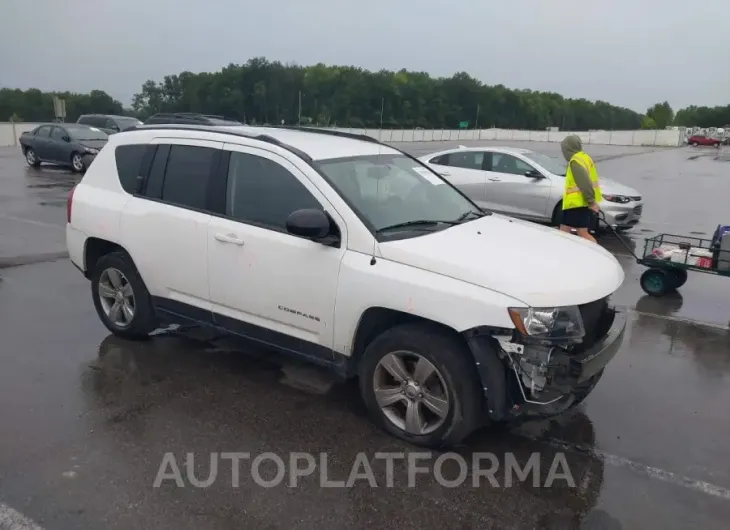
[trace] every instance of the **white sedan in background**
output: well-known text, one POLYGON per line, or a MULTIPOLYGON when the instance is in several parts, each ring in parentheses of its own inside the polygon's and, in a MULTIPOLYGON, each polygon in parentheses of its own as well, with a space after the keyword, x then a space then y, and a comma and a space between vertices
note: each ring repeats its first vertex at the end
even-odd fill
MULTIPOLYGON (((559 224, 563 193, 566 163, 542 154, 522 148, 495 147, 460 147, 424 155, 418 159, 429 166, 448 180, 476 203, 486 209, 514 217, 537 222, 559 224)), ((627 186, 604 178, 599 175, 603 199, 600 205, 607 222, 623 230, 629 229, 639 223, 643 208, 643 201, 639 192, 627 186)))

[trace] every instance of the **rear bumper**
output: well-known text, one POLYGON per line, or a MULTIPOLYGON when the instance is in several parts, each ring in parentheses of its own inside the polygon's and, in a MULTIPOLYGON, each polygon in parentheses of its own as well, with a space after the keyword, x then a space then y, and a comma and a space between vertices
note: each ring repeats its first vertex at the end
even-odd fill
POLYGON ((84 273, 86 269, 84 256, 85 252, 85 246, 87 238, 86 234, 76 229, 70 224, 66 223, 66 243, 70 261, 80 270, 84 273))

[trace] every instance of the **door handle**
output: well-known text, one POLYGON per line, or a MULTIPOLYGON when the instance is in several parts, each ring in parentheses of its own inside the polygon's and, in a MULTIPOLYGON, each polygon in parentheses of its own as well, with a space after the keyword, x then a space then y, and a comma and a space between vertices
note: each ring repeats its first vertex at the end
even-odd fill
POLYGON ((235 244, 239 246, 244 246, 244 241, 233 234, 224 234, 218 233, 214 235, 216 240, 224 243, 228 243, 235 244))
POLYGON ((501 180, 502 179, 494 178, 490 178, 487 180, 495 182, 500 182, 501 180))
POLYGON ((449 176, 452 175, 448 172, 440 172, 438 173, 442 176, 449 176))

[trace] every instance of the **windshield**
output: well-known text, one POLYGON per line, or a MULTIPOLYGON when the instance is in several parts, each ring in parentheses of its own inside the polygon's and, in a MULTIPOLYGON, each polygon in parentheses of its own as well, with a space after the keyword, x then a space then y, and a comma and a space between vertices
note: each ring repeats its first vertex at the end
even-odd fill
POLYGON ((388 232, 389 238, 418 236, 431 231, 449 228, 451 222, 461 222, 472 212, 483 215, 477 206, 446 183, 436 174, 404 155, 385 154, 318 161, 318 166, 342 196, 375 231, 392 228, 399 224, 423 221, 441 221, 430 225, 418 224, 403 227, 397 232, 388 232))
POLYGON ((566 164, 558 159, 547 156, 543 154, 529 151, 522 154, 526 157, 540 165, 547 170, 555 175, 564 176, 566 172, 566 164))
POLYGON ((108 140, 108 135, 99 129, 92 127, 81 127, 75 128, 67 127, 68 132, 71 137, 75 140, 79 141, 90 140, 108 140))
POLYGON ((116 118, 115 122, 116 121, 122 131, 132 127, 135 127, 143 124, 141 121, 135 118, 116 118))

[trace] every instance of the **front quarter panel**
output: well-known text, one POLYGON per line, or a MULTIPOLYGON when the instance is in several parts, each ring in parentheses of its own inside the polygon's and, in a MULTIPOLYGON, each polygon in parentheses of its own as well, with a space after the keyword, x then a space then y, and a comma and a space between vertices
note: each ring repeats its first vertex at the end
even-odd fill
POLYGON ((408 313, 441 323, 459 332, 479 326, 490 326, 508 328, 514 328, 507 312, 507 307, 525 305, 511 297, 445 276, 380 258, 376 258, 375 264, 371 265, 372 255, 349 251, 343 258, 337 289, 334 343, 335 351, 350 356, 360 319, 366 310, 374 306, 408 313))

